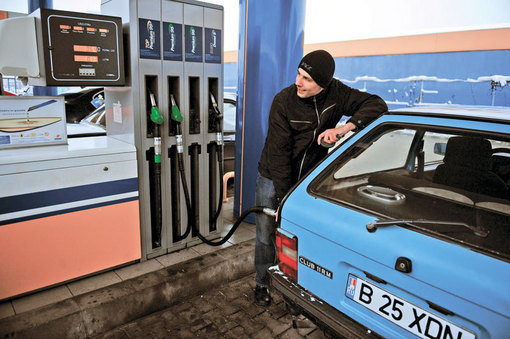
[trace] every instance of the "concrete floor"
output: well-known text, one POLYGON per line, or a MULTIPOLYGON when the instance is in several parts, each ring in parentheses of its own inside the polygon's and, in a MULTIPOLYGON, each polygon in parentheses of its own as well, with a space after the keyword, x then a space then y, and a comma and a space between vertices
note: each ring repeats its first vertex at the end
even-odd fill
POLYGON ((308 319, 302 315, 294 316, 289 313, 282 298, 277 295, 272 296, 273 300, 270 306, 258 306, 253 303, 253 290, 255 286, 254 273, 240 279, 214 287, 202 293, 183 300, 165 309, 140 318, 94 337, 96 339, 161 338, 263 338, 326 339, 324 332, 308 319))
MULTIPOLYGON (((32 294, 6 301, 0 303, 0 319, 15 315, 48 305, 83 294, 130 279, 141 276, 147 273, 156 271, 166 267, 222 249, 248 240, 255 239, 255 226, 247 223, 242 223, 229 241, 222 246, 218 247, 214 247, 202 244, 158 257, 145 261, 133 264, 117 269, 81 279, 58 286, 46 289, 32 294)), ((227 232, 234 222, 233 214, 232 210, 233 206, 233 198, 229 198, 228 202, 224 204, 224 222, 227 232)))

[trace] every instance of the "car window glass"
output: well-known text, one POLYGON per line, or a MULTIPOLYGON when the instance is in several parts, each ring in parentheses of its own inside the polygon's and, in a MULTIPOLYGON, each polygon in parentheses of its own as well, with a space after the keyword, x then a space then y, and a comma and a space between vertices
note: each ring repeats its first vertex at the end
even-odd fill
POLYGON ((335 179, 348 177, 361 174, 400 168, 405 165, 407 155, 412 141, 415 134, 415 130, 405 129, 398 129, 383 134, 375 140, 371 140, 370 143, 363 146, 364 151, 352 159, 338 170, 334 175, 335 179), (393 152, 387 152, 390 148, 393 152))
POLYGON ((424 160, 426 164, 433 164, 439 162, 443 160, 445 150, 448 139, 454 135, 450 134, 426 131, 423 138, 424 143, 423 147, 424 155, 424 160))
POLYGON ((236 107, 235 104, 228 102, 224 102, 223 109, 224 109, 223 114, 223 126, 224 132, 235 132, 236 107))
POLYGON ((383 126, 360 139, 346 151, 340 154, 331 165, 312 182, 309 188, 312 193, 342 205, 347 205, 373 216, 375 220, 386 221, 405 220, 397 225, 425 234, 470 246, 474 249, 510 259, 510 153, 510 142, 508 136, 441 128, 383 126))

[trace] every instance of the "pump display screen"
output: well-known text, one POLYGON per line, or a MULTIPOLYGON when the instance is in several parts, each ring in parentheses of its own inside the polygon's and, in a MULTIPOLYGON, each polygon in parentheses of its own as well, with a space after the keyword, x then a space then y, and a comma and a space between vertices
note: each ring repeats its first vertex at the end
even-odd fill
POLYGON ((74 51, 77 52, 82 52, 97 53, 98 51, 98 46, 90 46, 74 45, 73 48, 74 51))
POLYGON ((75 55, 74 57, 74 61, 77 62, 89 62, 96 63, 98 62, 98 58, 97 56, 83 55, 75 55))
POLYGON ((61 11, 49 9, 41 9, 41 20, 43 36, 46 78, 47 86, 122 86, 125 82, 122 39, 122 25, 121 18, 101 15, 61 11))

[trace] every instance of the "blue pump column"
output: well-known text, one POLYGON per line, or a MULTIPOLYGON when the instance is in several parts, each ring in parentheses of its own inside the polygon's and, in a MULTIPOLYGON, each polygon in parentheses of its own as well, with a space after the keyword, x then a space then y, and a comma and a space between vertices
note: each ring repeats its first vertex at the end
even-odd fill
MULTIPOLYGON (((279 1, 269 0, 240 0, 240 18, 238 64, 238 99, 236 129, 236 149, 234 214, 237 218, 242 212, 255 205, 255 191, 258 163, 267 133, 269 112, 274 96, 284 88, 294 83, 297 72, 297 67, 303 55, 305 12, 306 0, 283 0, 279 1)), ((254 216, 250 215, 248 222, 254 222, 254 216)))

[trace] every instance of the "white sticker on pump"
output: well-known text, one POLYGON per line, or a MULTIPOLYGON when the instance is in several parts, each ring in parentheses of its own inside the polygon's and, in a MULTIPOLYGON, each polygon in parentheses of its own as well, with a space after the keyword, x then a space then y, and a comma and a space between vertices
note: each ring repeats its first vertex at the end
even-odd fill
POLYGON ((178 135, 176 136, 176 140, 177 152, 179 153, 183 153, 183 139, 182 135, 178 135))
POLYGON ((113 103, 113 121, 117 123, 122 123, 122 107, 120 101, 117 103, 113 103))
POLYGON ((154 140, 154 148, 155 155, 161 155, 161 137, 155 137, 154 140))

